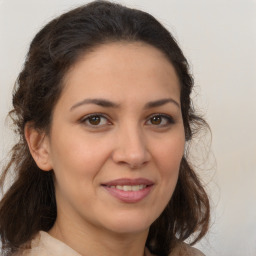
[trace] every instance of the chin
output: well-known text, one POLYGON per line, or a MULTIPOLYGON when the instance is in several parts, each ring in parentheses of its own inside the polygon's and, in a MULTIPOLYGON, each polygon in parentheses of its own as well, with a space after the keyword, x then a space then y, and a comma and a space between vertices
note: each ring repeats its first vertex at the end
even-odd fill
POLYGON ((119 234, 138 233, 144 232, 149 230, 149 228, 154 221, 155 220, 151 218, 153 217, 142 215, 143 216, 138 216, 131 214, 129 215, 119 216, 115 218, 110 222, 109 223, 109 228, 111 231, 119 234))

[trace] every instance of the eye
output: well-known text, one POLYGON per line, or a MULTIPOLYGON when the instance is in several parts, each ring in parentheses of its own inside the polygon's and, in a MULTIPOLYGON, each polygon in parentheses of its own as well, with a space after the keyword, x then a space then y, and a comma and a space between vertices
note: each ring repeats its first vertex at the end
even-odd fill
POLYGON ((93 127, 99 127, 107 125, 111 124, 110 123, 110 122, 104 115, 100 114, 91 114, 86 116, 81 119, 81 123, 82 123, 88 126, 93 127))
POLYGON ((164 127, 174 123, 174 121, 172 117, 168 115, 162 114, 156 114, 152 116, 147 120, 146 124, 148 125, 159 126, 164 127))

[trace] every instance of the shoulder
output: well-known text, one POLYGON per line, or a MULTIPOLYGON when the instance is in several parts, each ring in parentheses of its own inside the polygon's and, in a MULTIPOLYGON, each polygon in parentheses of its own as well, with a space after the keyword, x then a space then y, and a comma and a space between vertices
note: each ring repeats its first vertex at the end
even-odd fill
POLYGON ((205 256, 201 251, 183 242, 179 242, 174 249, 169 255, 170 256, 205 256))
MULTIPOLYGON (((183 242, 178 242, 175 247, 168 256, 205 256, 202 252, 195 248, 194 248, 187 244, 183 242)), ((151 254, 149 250, 146 247, 145 250, 145 256, 156 256, 158 255, 151 254)))
POLYGON ((34 255, 41 256, 82 256, 79 254, 62 242, 54 238, 47 233, 42 231, 40 231, 37 235, 30 243, 29 249, 21 250, 16 254, 12 256, 36 256, 34 255))

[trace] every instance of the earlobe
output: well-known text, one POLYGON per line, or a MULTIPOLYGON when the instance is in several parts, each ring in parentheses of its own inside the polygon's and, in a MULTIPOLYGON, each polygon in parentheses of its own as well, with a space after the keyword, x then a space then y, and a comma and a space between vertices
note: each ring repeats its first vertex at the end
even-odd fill
POLYGON ((42 170, 47 171, 52 170, 52 166, 51 162, 50 153, 49 142, 48 138, 44 132, 41 132, 33 127, 34 126, 29 123, 27 123, 25 127, 25 137, 31 154, 38 167, 42 170))

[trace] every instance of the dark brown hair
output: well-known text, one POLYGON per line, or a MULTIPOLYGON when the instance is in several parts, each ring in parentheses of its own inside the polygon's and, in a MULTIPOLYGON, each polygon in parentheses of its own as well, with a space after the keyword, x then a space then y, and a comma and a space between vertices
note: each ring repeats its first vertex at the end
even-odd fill
MULTIPOLYGON (((24 244, 30 241, 39 230, 48 231, 54 224, 57 212, 53 179, 53 172, 44 172, 38 168, 31 155, 24 136, 24 125, 29 122, 33 123, 34 128, 45 132, 49 131, 53 109, 62 91, 64 76, 83 54, 102 44, 119 41, 133 42, 140 41, 151 45, 163 52, 175 68, 180 82, 182 115, 184 124, 186 141, 190 141, 198 129, 206 124, 200 117, 195 114, 191 101, 190 96, 193 85, 193 79, 189 73, 187 61, 172 35, 153 17, 147 13, 105 1, 95 1, 70 11, 51 21, 36 35, 30 46, 23 69, 19 75, 13 95, 13 109, 10 113, 15 126, 15 130, 19 137, 18 143, 13 147, 10 162, 4 170, 0 182, 2 187, 8 173, 14 169, 16 179, 5 194, 0 204, 0 233, 3 250, 8 254, 13 253, 24 244)), ((179 177, 175 191, 170 201, 161 215, 151 226, 146 244, 150 251, 160 256, 166 256, 175 245, 176 241, 182 241, 193 235, 194 243, 204 236, 208 228, 209 220, 209 201, 206 193, 198 177, 184 156, 181 162, 179 177)))

